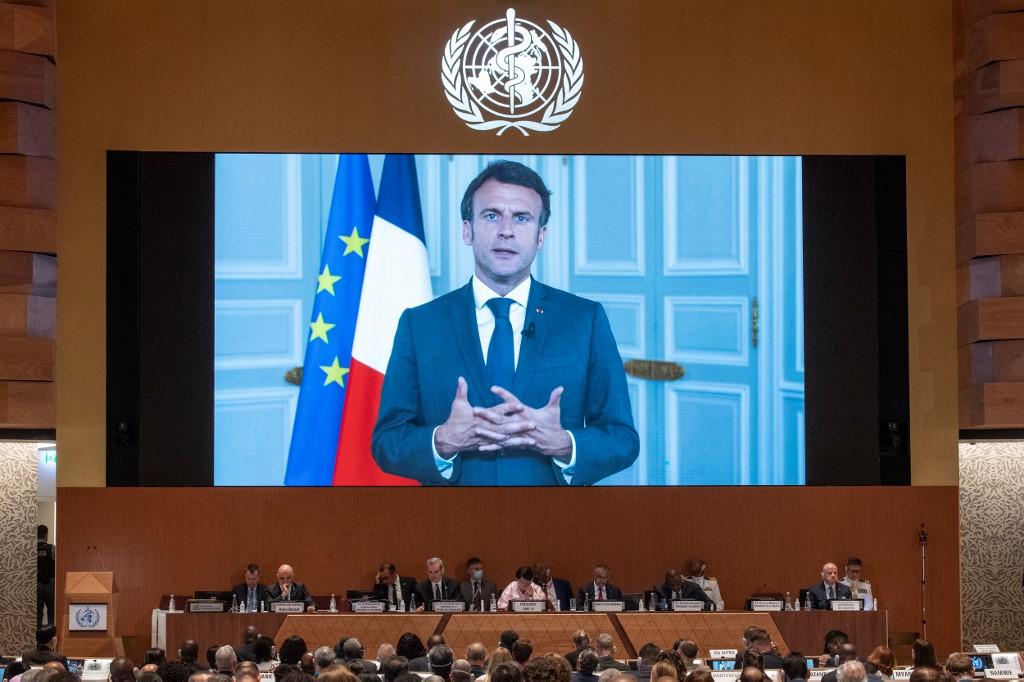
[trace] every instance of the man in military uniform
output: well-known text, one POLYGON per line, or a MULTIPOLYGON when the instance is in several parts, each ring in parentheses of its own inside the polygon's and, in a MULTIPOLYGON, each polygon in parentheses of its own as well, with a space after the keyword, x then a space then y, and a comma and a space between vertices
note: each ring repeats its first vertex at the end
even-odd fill
POLYGON ((853 599, 863 599, 863 607, 865 611, 873 610, 873 605, 874 599, 870 582, 861 578, 862 562, 858 557, 852 557, 848 559, 845 576, 840 582, 846 585, 850 588, 853 599))
POLYGON ((714 602, 716 611, 721 611, 725 609, 725 605, 716 579, 712 577, 706 577, 707 564, 701 559, 692 559, 687 562, 686 567, 687 575, 686 579, 695 583, 701 587, 707 595, 714 602))

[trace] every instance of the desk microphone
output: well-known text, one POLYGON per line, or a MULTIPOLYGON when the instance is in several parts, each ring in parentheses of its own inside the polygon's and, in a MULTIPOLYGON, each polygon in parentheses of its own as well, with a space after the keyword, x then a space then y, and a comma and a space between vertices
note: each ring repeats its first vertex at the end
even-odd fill
POLYGON ((524 338, 533 338, 535 334, 535 326, 534 322, 530 322, 526 329, 524 329, 521 333, 524 338))

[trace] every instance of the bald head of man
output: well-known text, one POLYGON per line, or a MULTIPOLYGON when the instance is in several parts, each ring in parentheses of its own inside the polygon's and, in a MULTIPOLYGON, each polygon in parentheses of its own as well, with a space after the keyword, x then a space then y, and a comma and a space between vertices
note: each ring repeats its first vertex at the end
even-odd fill
POLYGON ((823 565, 821 572, 823 582, 827 585, 835 585, 838 580, 838 568, 836 564, 830 562, 823 565))

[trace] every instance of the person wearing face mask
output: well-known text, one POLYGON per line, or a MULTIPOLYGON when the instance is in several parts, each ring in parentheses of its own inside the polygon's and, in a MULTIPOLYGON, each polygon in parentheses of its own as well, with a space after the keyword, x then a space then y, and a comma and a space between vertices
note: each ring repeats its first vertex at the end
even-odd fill
POLYGON ((563 579, 552 577, 551 569, 548 563, 543 560, 534 564, 534 581, 544 592, 549 602, 557 605, 559 610, 564 611, 569 609, 571 599, 573 595, 572 588, 569 582, 563 579))
POLYGON ((492 597, 497 598, 498 592, 495 583, 485 579, 482 560, 476 557, 472 557, 466 561, 466 569, 467 579, 460 584, 461 595, 469 611, 484 611, 489 609, 492 597))
POLYGON ((721 611, 725 609, 724 601, 716 578, 710 577, 706 577, 707 565, 702 559, 692 559, 687 562, 687 575, 686 579, 697 584, 705 593, 710 600, 715 603, 715 611, 721 611))

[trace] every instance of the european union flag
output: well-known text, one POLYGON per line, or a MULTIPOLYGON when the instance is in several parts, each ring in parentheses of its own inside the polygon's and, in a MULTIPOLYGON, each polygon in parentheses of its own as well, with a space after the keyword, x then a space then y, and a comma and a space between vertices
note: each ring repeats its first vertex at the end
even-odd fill
POLYGON ((375 209, 375 199, 368 159, 365 154, 340 156, 324 243, 307 343, 303 374, 285 476, 285 485, 323 486, 332 483, 352 352, 352 346, 363 284, 367 253, 375 209))

